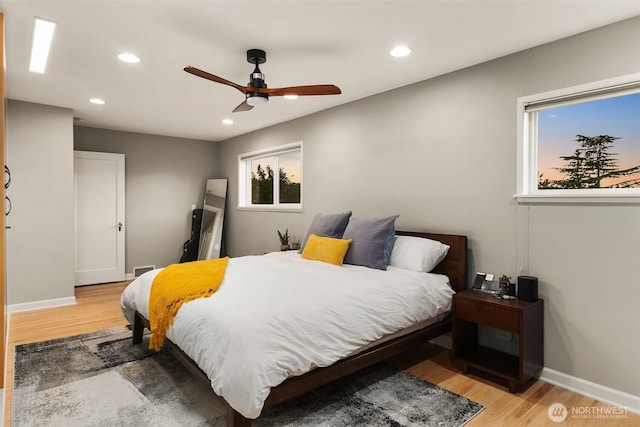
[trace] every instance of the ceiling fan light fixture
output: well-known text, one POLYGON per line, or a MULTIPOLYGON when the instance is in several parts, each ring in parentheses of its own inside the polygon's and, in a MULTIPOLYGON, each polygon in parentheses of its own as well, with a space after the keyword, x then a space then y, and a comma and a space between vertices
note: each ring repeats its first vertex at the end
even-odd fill
POLYGON ((291 94, 287 95, 284 95, 284 98, 288 100, 293 100, 298 99, 299 95, 295 94, 291 94))
POLYGON ((247 98, 246 100, 247 104, 253 107, 266 104, 268 103, 268 96, 267 94, 257 93, 247 94, 247 98))

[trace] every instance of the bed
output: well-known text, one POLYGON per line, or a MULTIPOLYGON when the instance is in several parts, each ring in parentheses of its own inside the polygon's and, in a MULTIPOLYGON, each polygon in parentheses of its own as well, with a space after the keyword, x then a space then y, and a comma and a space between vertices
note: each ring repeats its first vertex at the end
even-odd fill
MULTIPOLYGON (((451 294, 467 287, 467 238, 459 235, 396 231, 396 235, 437 241, 449 246, 446 256, 430 273, 412 273, 390 266, 386 273, 358 266, 347 266, 337 269, 314 261, 302 260, 297 253, 276 253, 260 256, 231 259, 222 287, 210 300, 228 302, 212 311, 221 313, 216 325, 228 322, 221 319, 224 311, 236 312, 233 325, 217 326, 203 326, 200 316, 205 311, 211 311, 207 301, 187 303, 181 308, 168 335, 164 346, 198 378, 210 385, 227 406, 227 426, 249 426, 262 410, 398 354, 451 330, 450 310, 451 294), (272 334, 281 335, 258 343, 258 350, 246 351, 245 342, 260 341, 263 325, 272 322, 273 317, 257 323, 259 307, 267 304, 272 288, 279 288, 279 283, 270 283, 265 294, 254 284, 251 292, 261 304, 245 300, 249 313, 243 313, 242 300, 234 297, 224 284, 237 275, 260 274, 261 267, 271 264, 298 273, 309 268, 309 283, 326 269, 331 274, 347 274, 353 286, 340 285, 322 292, 317 285, 303 291, 313 303, 307 311, 321 310, 333 304, 337 307, 353 303, 353 317, 345 320, 350 323, 334 325, 332 321, 322 326, 328 332, 312 330, 316 322, 289 317, 300 296, 295 295, 296 289, 288 288, 284 279, 281 291, 286 293, 275 298, 275 305, 283 309, 282 322, 268 329, 272 334), (396 297, 388 293, 390 286, 365 288, 367 281, 376 282, 378 277, 396 277, 400 277, 398 286, 405 286, 410 299, 421 301, 417 308, 405 308, 406 301, 398 300, 401 310, 392 308, 396 297), (221 333, 222 329, 231 331, 232 340, 222 335, 216 336, 217 347, 223 348, 222 354, 233 354, 231 347, 237 346, 250 356, 239 365, 230 365, 227 359, 237 359, 233 357, 203 355, 208 334, 221 333), (371 320, 370 312, 375 313, 376 308, 359 307, 359 299, 342 292, 346 288, 358 295, 367 294, 366 303, 377 307, 374 299, 379 297, 386 301, 381 310, 388 306, 393 322, 406 322, 400 329, 385 320, 371 320), (429 276, 430 299, 414 293, 414 275, 421 283, 429 276), (341 330, 355 328, 358 323, 368 324, 359 335, 350 336, 341 330), (251 371, 254 364, 266 364, 252 376, 237 371, 251 371), (423 315, 421 306, 435 306, 435 312, 423 315), (217 378, 227 375, 246 375, 230 380, 217 378), (310 346, 312 355, 303 354, 304 346, 310 346), (302 335, 292 335, 291 329, 302 329, 302 335), (277 343, 276 348, 266 347, 266 341, 277 343), (196 338, 184 336, 196 333, 205 334, 196 338), (326 292, 331 293, 331 299, 324 300, 326 292), (313 351, 313 346, 319 346, 320 351, 313 351), (447 291, 442 290, 442 283, 446 284, 447 291), (449 294, 448 300, 442 295, 449 294)), ((133 326, 133 343, 139 344, 149 323, 146 316, 145 292, 140 290, 153 279, 153 271, 131 283, 122 296, 123 311, 133 326)), ((331 283, 340 282, 342 276, 328 276, 331 283)))

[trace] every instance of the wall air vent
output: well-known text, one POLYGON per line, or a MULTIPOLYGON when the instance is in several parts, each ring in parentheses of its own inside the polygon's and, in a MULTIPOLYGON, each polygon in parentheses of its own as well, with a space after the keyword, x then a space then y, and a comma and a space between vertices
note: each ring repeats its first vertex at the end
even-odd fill
POLYGON ((134 275, 136 278, 143 274, 147 272, 155 269, 155 265, 152 265, 148 266, 144 266, 134 267, 133 271, 134 275))

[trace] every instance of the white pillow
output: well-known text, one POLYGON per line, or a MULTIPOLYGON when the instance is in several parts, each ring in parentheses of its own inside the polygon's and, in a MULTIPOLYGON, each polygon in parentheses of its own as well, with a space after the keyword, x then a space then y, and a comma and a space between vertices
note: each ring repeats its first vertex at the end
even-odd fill
POLYGON ((449 246, 437 241, 424 238, 409 236, 397 236, 392 250, 389 265, 409 270, 421 272, 430 272, 444 259, 448 252, 449 246))

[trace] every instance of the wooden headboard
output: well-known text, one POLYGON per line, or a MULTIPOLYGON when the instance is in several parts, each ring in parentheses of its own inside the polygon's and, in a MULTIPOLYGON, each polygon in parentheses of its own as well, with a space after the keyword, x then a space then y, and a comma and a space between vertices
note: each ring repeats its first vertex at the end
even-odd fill
POLYGON ((460 235, 441 234, 418 232, 396 231, 396 235, 412 236, 436 240, 450 246, 448 253, 444 260, 432 271, 449 277, 452 288, 456 291, 461 291, 467 288, 467 237, 460 235))

